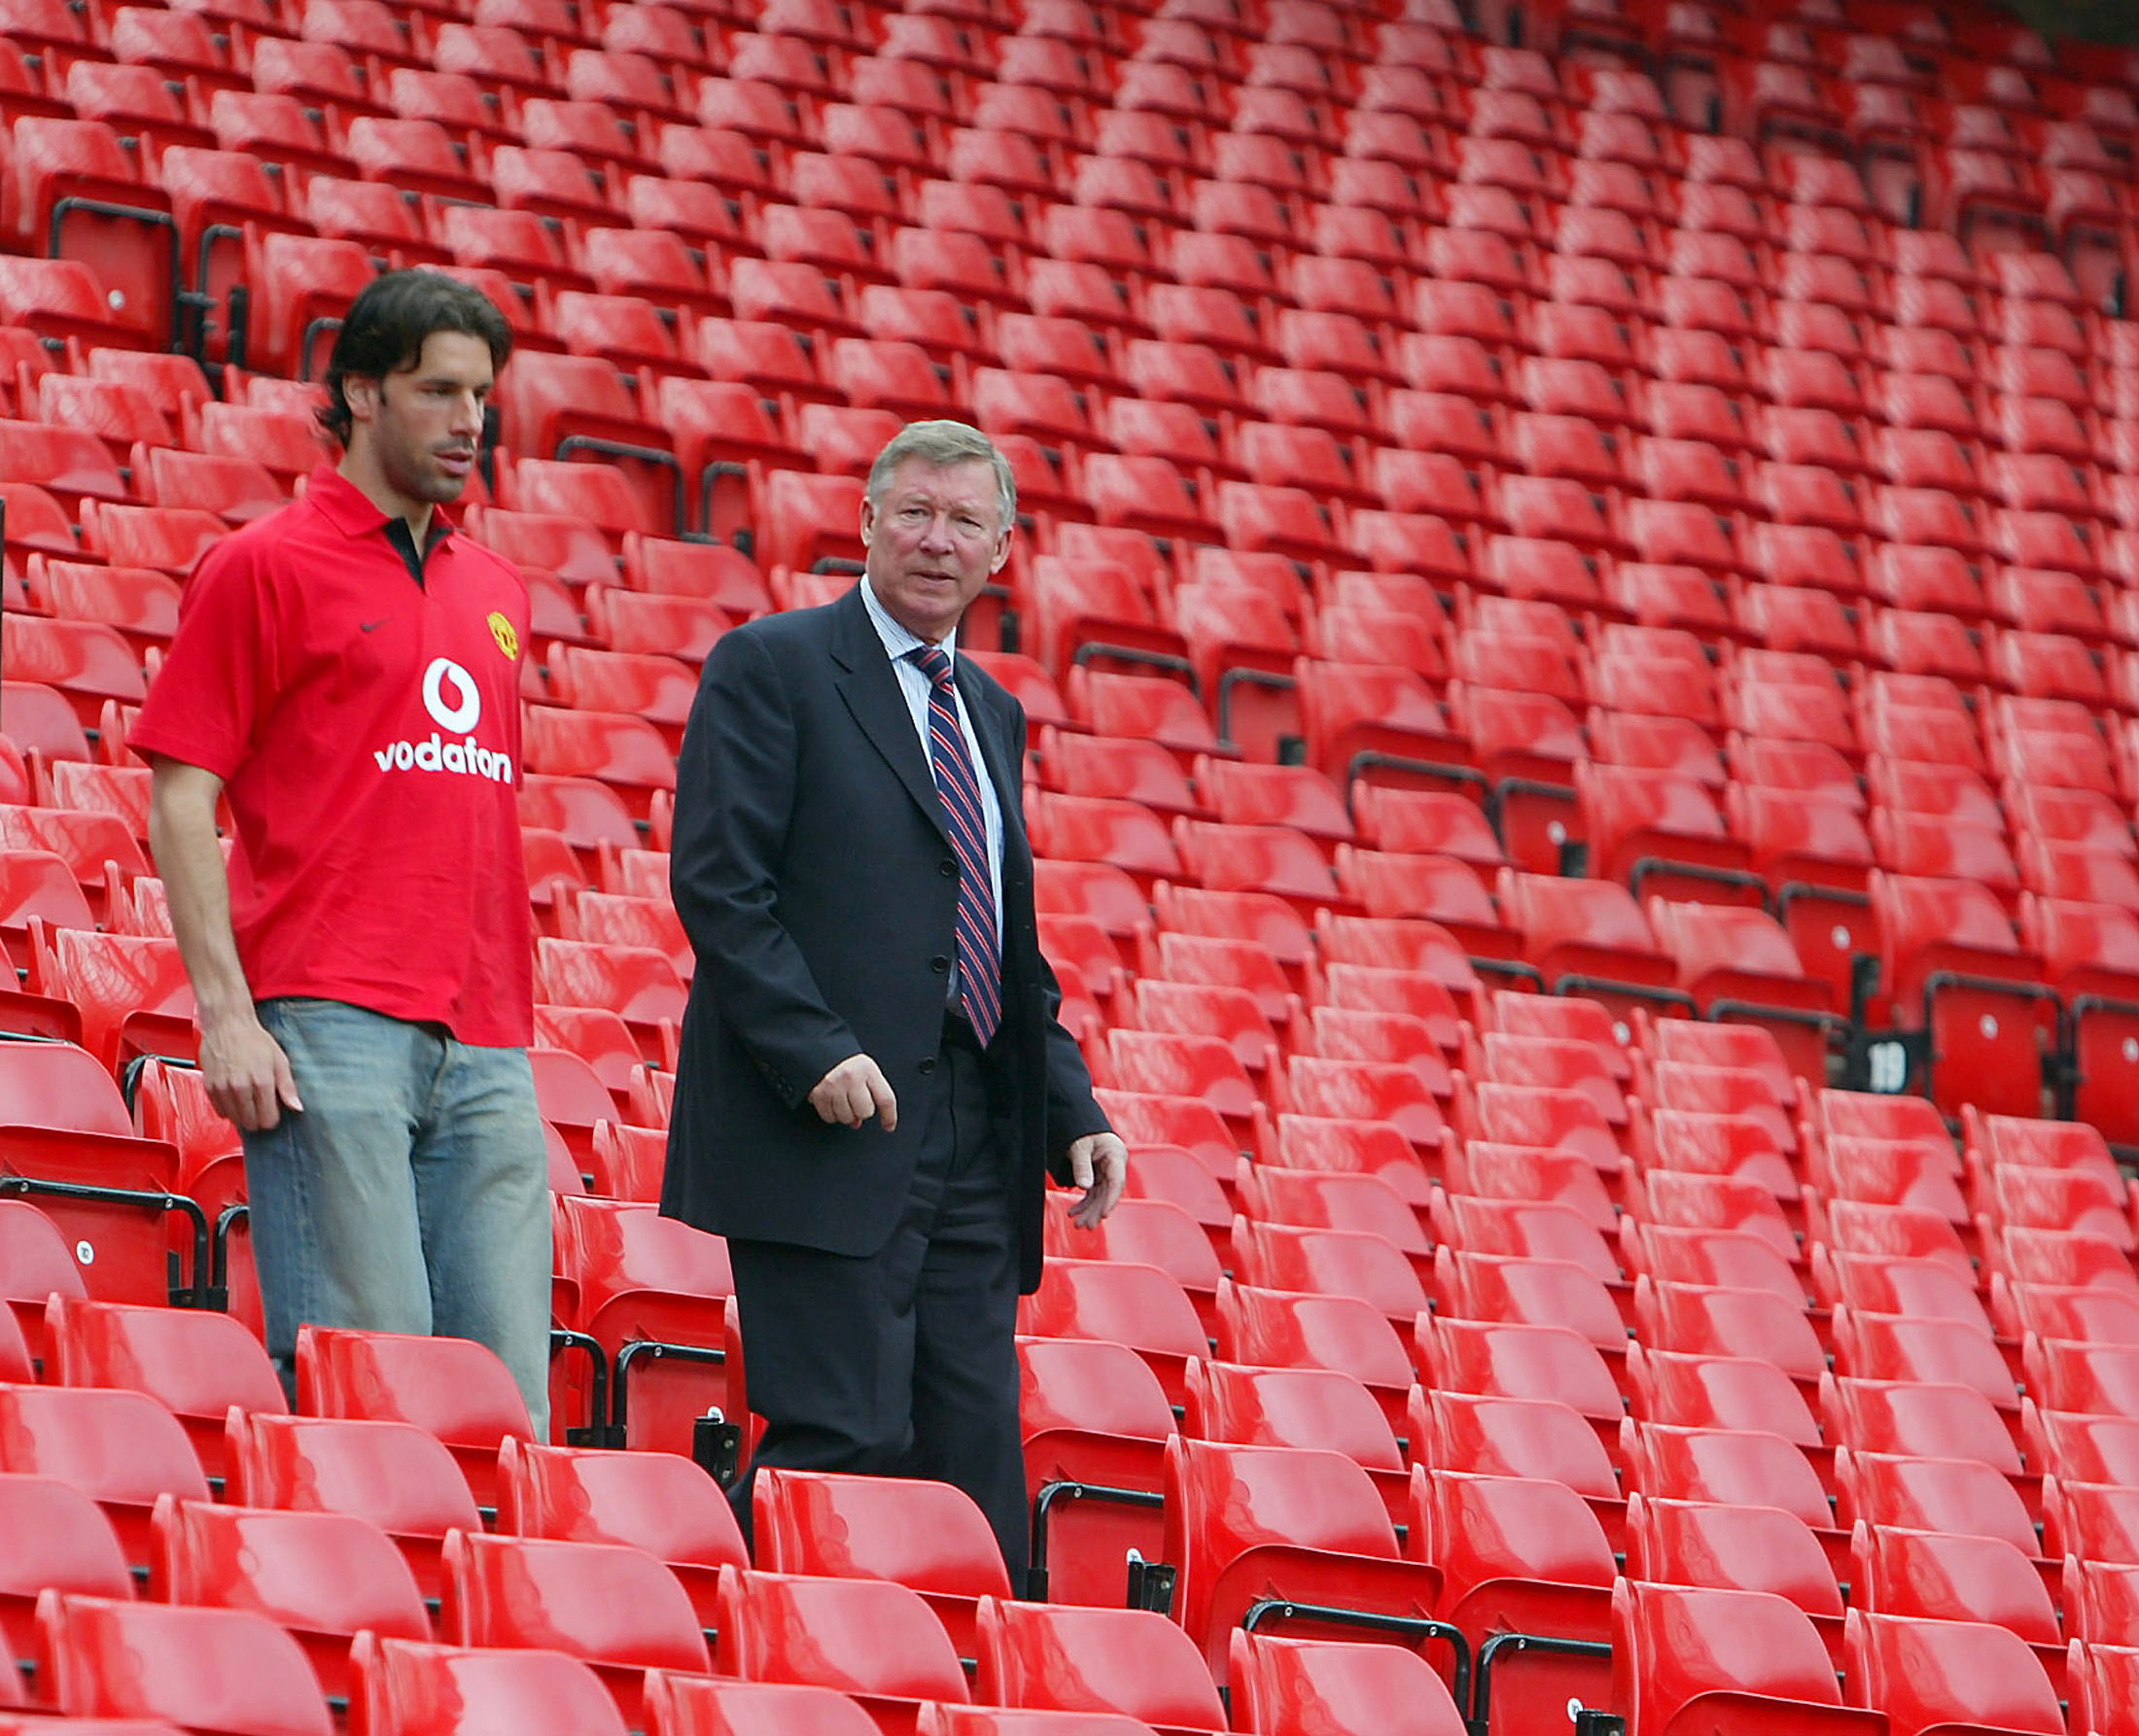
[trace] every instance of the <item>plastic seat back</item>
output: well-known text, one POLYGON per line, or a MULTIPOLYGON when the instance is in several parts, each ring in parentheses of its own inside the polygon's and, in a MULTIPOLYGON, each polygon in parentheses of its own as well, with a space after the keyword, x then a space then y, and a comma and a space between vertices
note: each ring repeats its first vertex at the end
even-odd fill
POLYGON ((727 1567, 721 1570, 718 1626, 724 1668, 752 1681, 802 1683, 840 1689, 877 1710, 886 1702, 939 1701, 965 1704, 970 1698, 964 1672, 944 1630, 916 1592, 891 1581, 802 1577, 727 1567))
POLYGON ((1846 1616, 1845 1670, 1853 1695, 1883 1709, 1896 1736, 1909 1736, 1956 1726, 2054 1734, 2065 1727, 2058 1694, 2024 1642, 2005 1628, 1984 1622, 1937 1620, 1867 1613, 1853 1608, 1846 1616))
POLYGON ((532 1736, 624 1736, 626 1727, 614 1702, 589 1665, 555 1650, 465 1649, 397 1638, 363 1635, 352 1649, 351 1736, 474 1736, 481 1730, 507 1728, 532 1736))
POLYGON ((346 1514, 244 1509, 164 1496, 153 1515, 154 1554, 150 1566, 150 1596, 166 1604, 252 1611, 267 1617, 298 1640, 327 1694, 349 1692, 351 1642, 360 1631, 399 1639, 429 1640, 431 1620, 410 1569, 388 1536, 366 1521, 346 1514))
POLYGON ((319 1682, 298 1642, 268 1617, 246 1610, 184 1608, 46 1592, 37 1609, 40 1689, 70 1718, 163 1718, 200 1736, 330 1736, 333 1726, 319 1682))
POLYGON ((0 1644, 10 1659, 28 1657, 34 1649, 34 1611, 39 1594, 48 1588, 122 1600, 134 1596, 134 1582, 111 1523, 88 1495, 54 1477, 25 1474, 0 1474, 0 1528, 10 1540, 6 1556, 0 1559, 0 1644))
POLYGON ((1117 1713, 1167 1728, 1225 1729, 1225 1715, 1199 1649, 1179 1627, 1155 1612, 1124 1609, 1076 1609, 985 1598, 979 1604, 976 1699, 989 1705, 1083 1713, 1117 1713))
POLYGON ((1329 1732, 1385 1732, 1387 1736, 1462 1736, 1467 1726, 1444 1681, 1423 1658, 1402 1648, 1342 1641, 1309 1640, 1236 1631, 1229 1640, 1233 1698, 1242 1726, 1268 1736, 1325 1736, 1329 1732))
POLYGON ((757 1560, 767 1571, 844 1578, 884 1579, 905 1584, 924 1596, 963 1653, 972 1642, 974 1610, 981 1597, 1009 1598, 1011 1591, 999 1547, 983 1514, 962 1491, 937 1482, 765 1468, 753 1480, 757 1560))
POLYGON ((444 1542, 438 1629, 451 1645, 556 1649, 591 1664, 610 1687, 628 1721, 639 1722, 641 1676, 649 1667, 705 1671, 711 1663, 700 1622, 679 1581, 655 1556, 627 1545, 453 1533, 444 1542))
POLYGON ((1761 1592, 1679 1587, 1622 1580, 1613 1591, 1613 1707, 1627 1713, 1631 1731, 1661 1732, 1721 1719, 1734 1731, 1881 1731, 1884 1719, 1843 1711, 1832 1662, 1807 1617, 1785 1599, 1761 1592))
POLYGON ((407 1421, 438 1437, 451 1451, 478 1501, 489 1503, 495 1488, 497 1448, 505 1438, 530 1439, 533 1433, 524 1400, 496 1353, 472 1340, 322 1328, 299 1326, 296 1358, 298 1408, 308 1415, 407 1421))
POLYGON ((1180 1621, 1203 1650, 1215 1678, 1226 1666, 1226 1634, 1250 1608, 1273 1596, 1306 1603, 1356 1608, 1405 1618, 1426 1617, 1438 1604, 1440 1574, 1423 1564, 1401 1560, 1385 1504, 1362 1467, 1343 1455, 1315 1449, 1231 1445, 1175 1439, 1168 1444, 1166 1466, 1166 1559, 1177 1567, 1180 1621))

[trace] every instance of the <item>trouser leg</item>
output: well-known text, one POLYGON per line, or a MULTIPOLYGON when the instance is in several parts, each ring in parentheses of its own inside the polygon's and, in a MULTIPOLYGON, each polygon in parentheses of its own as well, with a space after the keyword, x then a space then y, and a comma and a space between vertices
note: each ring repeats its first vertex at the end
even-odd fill
POLYGON ((267 1348, 294 1399, 294 1348, 299 1323, 418 1334, 432 1331, 432 1303, 410 1159, 417 1131, 421 1028, 340 1003, 288 997, 262 1002, 259 1017, 286 1053, 303 1111, 284 1110, 275 1128, 243 1133, 251 1233, 264 1312, 267 1348))
POLYGON ((436 1039, 438 1063, 413 1152, 415 1194, 428 1268, 434 1332, 481 1341, 504 1360, 527 1403, 536 1441, 548 1440, 551 1225, 545 1148, 527 1055, 520 1049, 473 1047, 444 1036, 436 1039))

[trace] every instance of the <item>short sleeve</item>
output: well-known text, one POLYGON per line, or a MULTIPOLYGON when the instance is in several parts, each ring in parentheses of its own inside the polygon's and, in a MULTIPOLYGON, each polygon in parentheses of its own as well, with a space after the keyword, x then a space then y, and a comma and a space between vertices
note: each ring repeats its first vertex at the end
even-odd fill
POLYGON ((193 764, 228 781, 249 756, 275 696, 272 600, 261 553, 243 538, 228 539, 207 553, 187 587, 176 634, 127 741, 135 750, 193 764))

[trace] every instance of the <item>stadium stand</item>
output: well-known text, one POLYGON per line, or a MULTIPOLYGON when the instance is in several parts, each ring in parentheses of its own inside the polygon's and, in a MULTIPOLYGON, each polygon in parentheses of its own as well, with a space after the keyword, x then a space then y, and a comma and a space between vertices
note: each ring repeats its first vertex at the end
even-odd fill
POLYGON ((1455 1732, 1744 1730, 2131 1732, 2139 1654, 2139 330, 2131 312, 2139 52, 2043 37, 1982 0, 0 0, 0 1732, 649 1731, 654 1736, 1455 1732), (734 625, 850 586, 860 472, 890 431, 918 414, 971 418, 1017 470, 1022 533, 964 641, 1026 704, 1041 935, 1105 1105, 1134 1149, 1130 1200, 1096 1235, 1050 1216, 1048 1276, 1019 1320, 1034 1573, 1011 1586, 958 1502, 794 1473, 761 1485, 754 1561, 717 1484, 752 1446, 726 1250, 654 1212, 689 951, 666 893, 675 750, 705 652, 734 625), (146 846, 145 767, 126 743, 201 550, 284 497, 323 455, 309 416, 339 305, 392 264, 451 269, 499 299, 519 342, 462 522, 526 572, 533 604, 520 807, 540 936, 537 1070, 556 1190, 554 1442, 480 1352, 380 1335, 309 1333, 293 1412, 263 1359, 235 1138, 192 1085, 192 1006, 146 846))

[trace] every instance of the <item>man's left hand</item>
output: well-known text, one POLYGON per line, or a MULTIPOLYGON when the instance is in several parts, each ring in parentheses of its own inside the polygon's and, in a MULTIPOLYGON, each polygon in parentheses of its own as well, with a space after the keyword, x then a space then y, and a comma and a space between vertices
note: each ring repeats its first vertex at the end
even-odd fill
POLYGON ((1119 1136, 1108 1131, 1084 1135, 1070 1146, 1069 1155, 1073 1186, 1082 1190, 1082 1198, 1070 1209, 1070 1222, 1079 1229, 1094 1229, 1110 1214, 1122 1195, 1126 1181, 1129 1152, 1119 1136))

